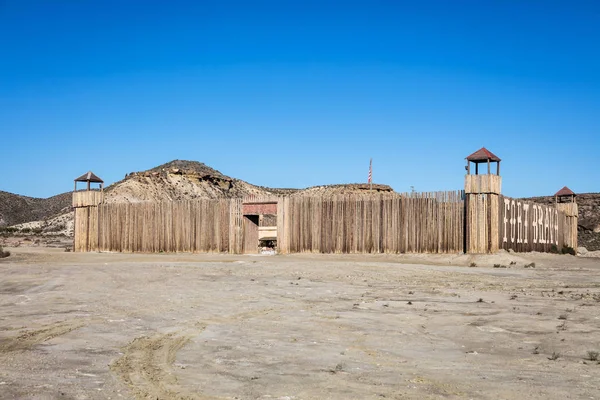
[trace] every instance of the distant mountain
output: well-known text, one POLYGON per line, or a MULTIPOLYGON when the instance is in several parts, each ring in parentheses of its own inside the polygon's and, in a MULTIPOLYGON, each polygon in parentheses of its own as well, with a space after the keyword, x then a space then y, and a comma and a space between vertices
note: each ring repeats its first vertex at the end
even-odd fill
POLYGON ((42 220, 47 219, 53 216, 70 210, 72 198, 71 192, 64 193, 44 199, 24 196, 2 191, 0 191, 0 227, 5 226, 9 226, 35 220, 42 220))

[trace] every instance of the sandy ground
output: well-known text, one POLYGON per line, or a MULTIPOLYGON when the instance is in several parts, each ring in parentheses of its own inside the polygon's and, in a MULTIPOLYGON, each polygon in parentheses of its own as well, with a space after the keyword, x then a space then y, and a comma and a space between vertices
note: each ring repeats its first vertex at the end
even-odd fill
POLYGON ((422 399, 600 399, 600 363, 589 360, 588 351, 600 351, 600 259, 541 254, 477 256, 296 255, 290 256, 75 254, 56 249, 23 246, 9 249, 13 256, 0 260, 0 399, 98 399, 137 398, 170 399, 422 399))

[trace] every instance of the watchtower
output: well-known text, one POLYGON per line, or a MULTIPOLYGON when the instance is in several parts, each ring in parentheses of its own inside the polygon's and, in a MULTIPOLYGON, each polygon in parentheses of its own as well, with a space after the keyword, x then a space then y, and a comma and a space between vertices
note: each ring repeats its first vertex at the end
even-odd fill
POLYGON ((483 147, 466 158, 467 164, 465 168, 467 172, 465 178, 465 252, 470 253, 485 253, 498 251, 499 247, 498 228, 499 224, 499 197, 501 193, 500 158, 483 147), (479 164, 487 164, 487 174, 479 174, 479 164), (496 163, 496 173, 492 174, 492 163, 496 163), (475 164, 475 171, 472 175, 471 163, 475 164))
POLYGON ((564 241, 565 245, 569 246, 576 249, 578 244, 577 239, 578 215, 578 206, 576 202, 576 194, 566 186, 565 186, 555 194, 555 202, 557 210, 564 212, 566 219, 566 225, 564 241))
POLYGON ((103 180, 89 170, 87 173, 75 179, 74 183, 73 200, 72 204, 74 208, 74 251, 97 251, 99 243, 98 228, 98 207, 103 201, 103 180), (78 183, 86 183, 86 189, 78 190, 78 183), (96 184, 99 186, 94 189, 91 185, 96 184))

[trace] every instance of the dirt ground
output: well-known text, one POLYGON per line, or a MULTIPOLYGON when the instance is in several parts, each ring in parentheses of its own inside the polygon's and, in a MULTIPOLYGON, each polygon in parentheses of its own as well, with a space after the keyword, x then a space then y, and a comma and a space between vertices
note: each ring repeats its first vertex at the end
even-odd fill
POLYGON ((0 399, 136 399, 428 399, 600 399, 600 362, 591 360, 600 349, 600 259, 558 255, 502 253, 490 256, 293 255, 281 256, 82 254, 66 253, 61 249, 25 247, 7 248, 13 255, 0 261, 0 399))

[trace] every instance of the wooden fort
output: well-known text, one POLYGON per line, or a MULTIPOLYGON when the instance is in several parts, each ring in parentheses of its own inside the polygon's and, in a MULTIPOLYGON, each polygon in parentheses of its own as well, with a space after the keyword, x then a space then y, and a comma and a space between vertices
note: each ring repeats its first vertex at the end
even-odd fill
POLYGON ((76 179, 73 200, 75 216, 74 251, 157 252, 193 252, 256 253, 276 243, 278 253, 316 252, 316 253, 491 253, 501 249, 519 251, 556 251, 564 246, 577 247, 577 206, 574 193, 565 187, 556 194, 555 205, 543 205, 503 196, 501 192, 500 158, 483 148, 465 158, 467 162, 464 189, 459 191, 403 194, 377 191, 350 195, 294 197, 249 197, 242 199, 198 200, 128 203, 104 203, 103 180, 90 172, 76 179), (77 190, 77 183, 86 183, 85 189, 77 190), (92 189, 92 183, 100 186, 92 189))

